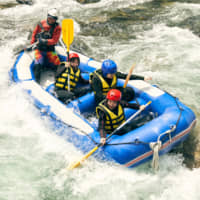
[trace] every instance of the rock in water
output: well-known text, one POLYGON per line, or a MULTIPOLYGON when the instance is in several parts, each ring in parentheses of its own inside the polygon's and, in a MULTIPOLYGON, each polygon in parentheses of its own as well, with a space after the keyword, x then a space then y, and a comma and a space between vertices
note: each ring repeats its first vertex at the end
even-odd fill
POLYGON ((76 1, 82 4, 93 3, 95 3, 101 1, 99 0, 78 0, 76 1))
POLYGON ((33 1, 31 0, 16 0, 17 2, 21 4, 25 4, 32 5, 33 3, 33 1))

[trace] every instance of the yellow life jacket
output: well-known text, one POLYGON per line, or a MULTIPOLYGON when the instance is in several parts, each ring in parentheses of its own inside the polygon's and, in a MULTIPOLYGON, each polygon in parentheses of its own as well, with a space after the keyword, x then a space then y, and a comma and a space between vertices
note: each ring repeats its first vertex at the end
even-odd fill
POLYGON ((96 111, 97 116, 99 119, 99 111, 102 110, 106 115, 105 127, 105 131, 108 133, 111 133, 123 123, 125 122, 125 118, 124 111, 120 103, 118 106, 118 113, 117 115, 114 113, 108 108, 104 105, 105 100, 104 100, 97 106, 96 111))
POLYGON ((103 95, 106 95, 110 89, 116 88, 117 82, 117 78, 116 74, 114 75, 111 85, 109 85, 103 77, 104 76, 102 76, 97 72, 95 70, 94 74, 98 77, 101 82, 102 86, 102 91, 103 95))
POLYGON ((68 67, 70 68, 66 68, 66 69, 56 80, 55 86, 59 88, 65 89, 68 90, 68 76, 70 73, 70 81, 69 79, 70 85, 70 91, 73 91, 77 84, 79 80, 80 76, 80 70, 79 68, 75 74, 72 67, 68 67))

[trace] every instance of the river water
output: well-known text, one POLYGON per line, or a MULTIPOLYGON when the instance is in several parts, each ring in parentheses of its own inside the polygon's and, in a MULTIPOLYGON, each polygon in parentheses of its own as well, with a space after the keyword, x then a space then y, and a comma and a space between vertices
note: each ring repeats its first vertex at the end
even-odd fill
MULTIPOLYGON (((134 62, 136 64, 135 73, 153 76, 152 82, 176 96, 187 105, 192 108, 199 120, 200 113, 200 93, 199 89, 200 71, 200 39, 198 35, 198 24, 200 8, 200 3, 180 0, 179 2, 161 1, 152 2, 148 0, 104 0, 91 4, 80 4, 76 1, 50 0, 35 0, 33 6, 23 5, 17 5, 14 0, 0 0, 0 58, 1 62, 0 75, 0 117, 1 121, 0 132, 0 200, 84 200, 105 200, 109 199, 132 200, 200 200, 199 188, 200 169, 196 168, 191 169, 185 165, 183 153, 171 153, 160 158, 160 170, 156 173, 151 169, 150 162, 133 169, 126 169, 120 166, 107 163, 101 163, 91 157, 85 162, 81 168, 71 171, 65 169, 69 162, 80 158, 83 154, 62 138, 57 136, 50 127, 48 119, 40 117, 38 111, 17 85, 10 84, 8 72, 15 60, 14 51, 17 46, 22 46, 26 43, 29 32, 37 21, 46 17, 47 8, 57 7, 60 11, 60 20, 71 17, 75 20, 75 32, 73 48, 89 56, 101 61, 107 58, 115 59, 121 71, 127 72, 134 62)), ((193 136, 198 137, 200 129, 197 123, 193 136)))

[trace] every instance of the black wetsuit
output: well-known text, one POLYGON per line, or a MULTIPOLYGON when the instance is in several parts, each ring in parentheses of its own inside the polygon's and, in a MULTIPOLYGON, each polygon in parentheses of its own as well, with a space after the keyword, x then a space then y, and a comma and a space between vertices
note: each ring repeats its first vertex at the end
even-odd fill
MULTIPOLYGON (((104 138, 106 137, 107 133, 105 132, 105 128, 104 128, 105 126, 106 116, 105 112, 104 112, 100 110, 99 113, 99 125, 98 129, 100 133, 100 136, 104 138)), ((135 123, 130 123, 120 129, 119 132, 117 130, 116 134, 118 135, 122 135, 138 127, 137 126, 135 123)), ((136 109, 138 110, 140 106, 139 104, 133 103, 129 103, 125 101, 121 101, 120 103, 123 108, 127 107, 128 108, 136 109)), ((118 107, 111 111, 117 115, 118 109, 117 109, 118 107)), ((104 105, 108 107, 105 101, 104 105)))
MULTIPOLYGON (((97 105, 103 100, 105 99, 105 95, 103 95, 102 90, 102 85, 101 81, 97 76, 93 75, 92 80, 92 88, 95 92, 95 100, 97 105)), ((119 89, 122 93, 122 100, 129 101, 133 99, 135 95, 134 94, 134 90, 130 87, 122 88, 124 87, 117 87, 114 89, 119 89)), ((118 72, 116 73, 117 79, 126 79, 127 76, 128 75, 120 72, 118 72)), ((130 80, 144 80, 144 77, 142 76, 135 75, 131 75, 130 80)), ((105 80, 110 86, 112 82, 112 79, 106 78, 104 77, 105 80)), ((98 74, 99 73, 102 77, 103 75, 101 70, 97 70, 98 74)))

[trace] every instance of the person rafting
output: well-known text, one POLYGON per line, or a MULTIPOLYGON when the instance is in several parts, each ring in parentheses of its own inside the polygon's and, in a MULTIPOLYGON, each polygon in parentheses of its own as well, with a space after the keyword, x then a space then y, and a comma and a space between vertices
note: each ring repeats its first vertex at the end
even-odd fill
POLYGON ((45 65, 46 66, 50 67, 49 66, 55 71, 60 64, 60 60, 58 56, 55 51, 55 46, 58 42, 61 34, 61 26, 57 23, 58 17, 58 13, 57 9, 53 8, 54 9, 49 10, 47 15, 47 19, 42 21, 38 23, 34 30, 32 34, 31 43, 32 44, 36 43, 37 45, 34 53, 35 53, 34 74, 36 82, 40 82, 40 75, 45 65))
MULTIPOLYGON (((121 100, 122 95, 120 91, 117 89, 110 89, 106 96, 106 99, 101 102, 96 108, 96 114, 99 120, 98 124, 98 129, 100 133, 100 138, 101 136, 100 142, 103 146, 106 142, 106 135, 111 133, 123 123, 125 122, 124 108, 127 107, 127 108, 138 109, 142 110, 146 107, 144 105, 140 105, 136 103, 129 103, 126 101, 121 100)), ((125 126, 119 130, 120 131, 115 134, 119 135, 122 135, 136 128, 138 126, 134 123, 130 123, 125 126)))
POLYGON ((70 53, 69 56, 69 62, 65 62, 61 64, 56 73, 55 91, 57 98, 63 102, 69 101, 67 100, 75 98, 82 96, 88 92, 90 91, 90 87, 88 87, 89 81, 82 78, 80 68, 79 70, 80 60, 79 55, 76 53, 70 53), (77 85, 78 83, 87 84, 87 86, 85 87, 77 87, 77 85))
MULTIPOLYGON (((118 78, 122 79, 126 79, 127 75, 118 71, 117 70, 117 65, 113 60, 107 59, 102 62, 101 69, 99 69, 94 72, 90 75, 90 80, 91 86, 93 90, 95 95, 95 101, 97 106, 106 96, 108 91, 113 88, 118 89, 122 92, 122 100, 130 101, 135 97, 134 90, 130 87, 122 88, 124 87, 118 87, 117 84, 117 80, 118 78)), ((143 80, 148 81, 146 80, 151 80, 152 78, 148 76, 142 77, 144 76, 132 75, 130 76, 130 80, 143 80)))

